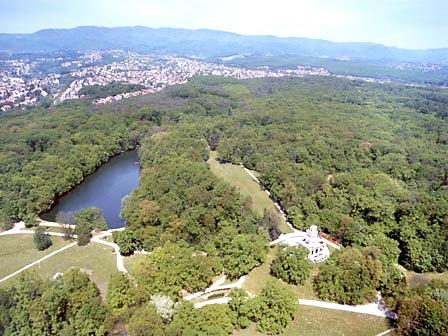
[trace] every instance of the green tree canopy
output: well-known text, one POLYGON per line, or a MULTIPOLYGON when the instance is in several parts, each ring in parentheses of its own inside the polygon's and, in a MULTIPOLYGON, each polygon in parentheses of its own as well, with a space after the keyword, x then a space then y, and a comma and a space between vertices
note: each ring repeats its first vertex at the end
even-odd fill
POLYGON ((36 246, 37 250, 42 251, 48 248, 52 245, 52 241, 50 235, 46 234, 45 232, 45 228, 41 226, 40 226, 36 228, 36 229, 33 236, 33 239, 36 246))
POLYGON ((252 304, 252 318, 257 324, 257 330, 262 332, 276 334, 281 333, 292 320, 297 307, 298 299, 293 291, 288 287, 277 280, 270 279, 259 295, 254 298, 252 304))
POLYGON ((334 301, 346 304, 359 304, 371 302, 376 298, 376 292, 380 286, 380 281, 383 275, 382 263, 378 259, 378 254, 372 253, 370 248, 366 248, 362 250, 355 248, 347 248, 340 252, 333 253, 329 259, 319 267, 319 273, 314 281, 314 286, 320 298, 324 300, 334 301))
POLYGON ((288 283, 298 285, 303 285, 306 280, 309 276, 311 268, 311 264, 308 258, 308 251, 303 247, 280 247, 276 256, 271 265, 271 273, 278 278, 283 280, 288 283))

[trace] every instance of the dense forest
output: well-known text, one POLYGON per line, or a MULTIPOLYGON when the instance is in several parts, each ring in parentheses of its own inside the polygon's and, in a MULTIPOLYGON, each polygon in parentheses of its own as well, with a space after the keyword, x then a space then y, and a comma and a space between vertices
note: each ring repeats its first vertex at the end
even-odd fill
MULTIPOLYGON (((296 305, 294 295, 280 280, 272 281, 253 299, 244 290, 232 293, 233 299, 228 306, 212 306, 194 310, 188 301, 175 305, 186 292, 193 292, 207 287, 215 276, 224 273, 235 280, 265 261, 268 241, 278 235, 277 223, 255 214, 251 208, 251 200, 212 174, 207 163, 210 150, 216 150, 221 161, 244 165, 259 172, 261 182, 281 205, 294 225, 301 230, 313 224, 347 246, 321 265, 313 284, 320 298, 350 304, 371 301, 379 290, 389 306, 399 312, 398 329, 403 335, 412 335, 429 329, 435 335, 443 335, 448 321, 447 289, 445 284, 435 283, 412 289, 407 288, 400 266, 419 272, 444 271, 448 268, 448 94, 443 90, 413 88, 396 85, 382 85, 328 78, 238 80, 206 77, 193 79, 186 85, 171 87, 155 95, 143 96, 101 107, 78 102, 1 117, 0 182, 1 221, 4 228, 19 219, 27 219, 50 208, 56 198, 71 189, 110 157, 124 150, 139 146, 141 173, 139 185, 124 202, 122 215, 126 222, 126 229, 113 235, 125 256, 142 249, 151 252, 137 269, 133 280, 121 275, 112 279, 105 303, 98 312, 81 312, 103 326, 94 333, 100 335, 122 323, 126 324, 131 335, 146 335, 145 330, 153 330, 155 335, 222 335, 255 322, 259 331, 278 333, 291 321, 296 305), (428 306, 440 307, 440 316, 431 316, 428 306), (412 326, 405 321, 419 317, 412 326)), ((13 314, 22 314, 18 298, 46 300, 56 285, 36 278, 29 289, 22 278, 0 293, 0 299, 8 304, 0 313, 0 328, 6 328, 13 314)), ((279 250, 270 273, 286 282, 300 285, 308 278, 310 265, 303 263, 304 251, 279 250)), ((57 313, 54 330, 69 328, 73 320, 63 323, 67 316, 57 313)), ((62 280, 60 308, 72 302, 69 294, 64 294, 65 275, 62 280)), ((22 328, 33 328, 37 320, 32 319, 22 328)), ((6 329, 12 336, 22 326, 6 329)))
POLYGON ((405 267, 418 271, 444 271, 448 266, 448 191, 446 187, 448 142, 448 124, 445 113, 448 107, 445 102, 448 95, 443 91, 425 91, 394 86, 384 86, 337 80, 322 82, 316 88, 317 80, 304 80, 299 86, 293 81, 280 81, 276 84, 258 83, 251 89, 258 98, 249 102, 245 112, 215 124, 222 136, 217 149, 222 160, 234 163, 242 162, 248 167, 261 172, 261 180, 285 209, 296 227, 301 228, 316 224, 346 245, 375 245, 388 250, 405 267))

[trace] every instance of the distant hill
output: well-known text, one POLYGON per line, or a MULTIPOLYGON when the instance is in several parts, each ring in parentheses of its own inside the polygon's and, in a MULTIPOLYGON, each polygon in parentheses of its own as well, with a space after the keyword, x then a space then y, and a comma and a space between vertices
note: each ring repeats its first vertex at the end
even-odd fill
POLYGON ((171 28, 125 27, 110 28, 87 26, 70 29, 45 29, 32 34, 0 34, 0 51, 13 52, 49 52, 61 50, 75 50, 110 49, 116 48, 144 52, 166 52, 184 56, 193 56, 210 58, 238 54, 288 56, 326 57, 336 59, 387 60, 403 62, 415 62, 448 63, 448 49, 408 50, 371 43, 338 43, 324 40, 301 38, 283 38, 272 36, 250 36, 220 31, 203 29, 195 30, 171 28))

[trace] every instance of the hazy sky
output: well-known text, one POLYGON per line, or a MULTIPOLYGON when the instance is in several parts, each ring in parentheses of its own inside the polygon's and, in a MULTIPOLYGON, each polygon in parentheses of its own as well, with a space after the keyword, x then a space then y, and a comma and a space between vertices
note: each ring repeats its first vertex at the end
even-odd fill
POLYGON ((253 0, 68 0, 0 0, 0 32, 28 33, 47 28, 69 28, 82 25, 112 26, 129 26, 140 25, 154 27, 207 28, 236 32, 244 34, 268 34, 282 36, 294 36, 326 39, 336 41, 354 42, 358 41, 382 43, 387 45, 410 48, 448 47, 448 0, 253 0))

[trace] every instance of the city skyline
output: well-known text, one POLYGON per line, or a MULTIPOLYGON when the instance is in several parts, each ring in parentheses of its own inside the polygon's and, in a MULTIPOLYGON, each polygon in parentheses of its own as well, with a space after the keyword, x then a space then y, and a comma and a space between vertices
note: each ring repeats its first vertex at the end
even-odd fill
POLYGON ((421 1, 415 0, 400 0, 392 2, 384 0, 364 1, 345 0, 336 2, 327 0, 307 1, 279 0, 275 2, 269 1, 242 1, 230 0, 223 5, 215 1, 195 0, 184 2, 177 0, 160 1, 146 0, 129 0, 125 2, 114 0, 99 0, 94 2, 85 0, 75 2, 69 1, 41 0, 37 1, 21 0, 22 1, 0 3, 0 33, 29 33, 48 28, 70 28, 87 25, 111 27, 122 26, 173 27, 195 29, 206 28, 252 35, 272 35, 284 37, 302 37, 323 39, 338 42, 370 42, 410 49, 442 48, 448 46, 448 23, 445 19, 445 15, 448 11, 448 3, 438 0, 421 1))

